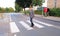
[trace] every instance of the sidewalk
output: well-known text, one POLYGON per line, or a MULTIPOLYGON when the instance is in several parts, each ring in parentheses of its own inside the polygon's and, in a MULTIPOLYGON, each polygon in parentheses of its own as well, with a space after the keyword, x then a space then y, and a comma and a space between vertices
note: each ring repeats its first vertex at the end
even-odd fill
MULTIPOLYGON (((0 24, 3 23, 9 23, 10 19, 10 17, 8 13, 3 13, 1 17, 0 15, 0 24)), ((1 14, 1 13, 0 12, 0 14, 1 14)))
POLYGON ((54 20, 55 21, 59 21, 60 23, 60 17, 49 16, 45 17, 41 15, 36 15, 34 16, 40 17, 46 19, 54 20))

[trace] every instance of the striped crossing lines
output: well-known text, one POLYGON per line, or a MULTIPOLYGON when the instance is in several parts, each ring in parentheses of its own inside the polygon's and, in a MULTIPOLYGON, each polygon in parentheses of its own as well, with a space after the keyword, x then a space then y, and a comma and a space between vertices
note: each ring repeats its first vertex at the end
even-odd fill
MULTIPOLYGON (((35 19, 33 19, 34 26, 38 28, 44 28, 46 26, 50 27, 54 27, 56 28, 58 27, 51 24, 40 21, 39 21, 35 19), (44 27, 44 25, 45 25, 45 26, 44 27)), ((28 20, 24 21, 19 21, 18 23, 22 25, 26 30, 31 30, 35 28, 31 27, 29 27, 31 26, 27 24, 29 23, 30 24, 32 23, 28 20)), ((10 28, 12 33, 20 32, 19 28, 18 27, 15 22, 10 22, 10 28)))

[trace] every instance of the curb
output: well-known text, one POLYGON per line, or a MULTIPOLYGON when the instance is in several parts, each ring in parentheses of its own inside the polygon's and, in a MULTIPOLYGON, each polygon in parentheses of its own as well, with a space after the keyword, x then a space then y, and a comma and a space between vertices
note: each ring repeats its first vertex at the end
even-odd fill
POLYGON ((45 17, 41 15, 36 15, 34 16, 40 17, 46 19, 57 21, 59 21, 60 23, 60 17, 49 16, 45 17))

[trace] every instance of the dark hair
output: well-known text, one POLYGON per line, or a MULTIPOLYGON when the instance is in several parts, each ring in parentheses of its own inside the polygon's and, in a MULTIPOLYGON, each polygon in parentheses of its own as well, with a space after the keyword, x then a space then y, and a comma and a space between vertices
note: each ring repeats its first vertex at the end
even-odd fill
POLYGON ((30 9, 31 8, 34 6, 30 5, 30 9))
POLYGON ((49 7, 48 9, 47 7, 49 13, 50 10, 49 7))

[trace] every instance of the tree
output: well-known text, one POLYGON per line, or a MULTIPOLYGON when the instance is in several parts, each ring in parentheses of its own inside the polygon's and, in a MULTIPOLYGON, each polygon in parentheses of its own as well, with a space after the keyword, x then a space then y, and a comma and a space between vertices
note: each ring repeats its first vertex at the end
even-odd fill
POLYGON ((16 0, 15 2, 21 7, 23 8, 28 7, 29 7, 32 2, 32 0, 16 0))
POLYGON ((14 12, 14 10, 11 6, 9 9, 9 12, 14 12))
POLYGON ((32 0, 32 3, 35 7, 37 5, 41 6, 42 4, 42 0, 32 0))
POLYGON ((2 13, 6 12, 5 11, 5 8, 2 8, 2 13))
POLYGON ((20 10, 20 8, 18 4, 16 2, 15 4, 15 8, 16 10, 14 11, 19 12, 20 10))
POLYGON ((2 9, 0 6, 0 13, 2 9))
POLYGON ((0 13, 1 13, 5 12, 5 8, 1 8, 0 6, 0 13))
MULTIPOLYGON (((15 3, 16 7, 15 5, 16 10, 18 10, 18 11, 22 8, 24 8, 24 10, 25 12, 25 8, 28 7, 29 7, 32 2, 32 0, 17 0, 15 1, 16 5, 15 3), (18 5, 17 6, 17 4, 18 4, 18 5), (19 8, 18 9, 18 7, 19 7, 19 8)), ((26 12, 25 13, 26 15, 26 12)))
POLYGON ((31 4, 35 6, 38 5, 42 6, 40 5, 42 5, 42 0, 16 0, 15 2, 20 6, 18 7, 26 8, 24 7, 29 7, 31 4))
POLYGON ((32 5, 36 6, 37 5, 41 6, 42 4, 42 0, 17 0, 15 1, 16 5, 15 3, 16 7, 15 5, 16 10, 20 11, 19 10, 20 8, 18 7, 20 7, 24 8, 24 12, 26 7, 30 7, 30 5, 34 6, 32 5))
POLYGON ((7 12, 9 12, 9 8, 6 7, 5 10, 7 12))

